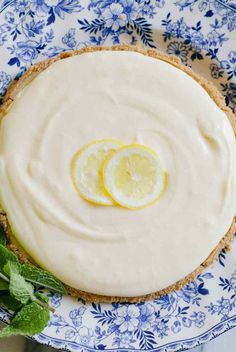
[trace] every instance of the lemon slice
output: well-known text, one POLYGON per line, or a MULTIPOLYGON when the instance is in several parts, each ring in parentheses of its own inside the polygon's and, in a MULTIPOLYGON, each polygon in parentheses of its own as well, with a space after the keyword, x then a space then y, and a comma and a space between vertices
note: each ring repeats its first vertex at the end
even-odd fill
POLYGON ((102 140, 97 140, 86 145, 75 154, 72 160, 71 167, 71 175, 73 183, 80 196, 90 202, 101 205, 112 205, 114 202, 106 192, 104 188, 101 169, 105 159, 109 153, 110 153, 123 145, 121 141, 113 139, 100 139, 102 140))
POLYGON ((143 208, 158 200, 164 190, 166 182, 166 173, 163 168, 156 152, 145 146, 137 144, 132 144, 120 148, 109 156, 104 163, 103 170, 103 179, 105 188, 108 194, 113 198, 115 202, 124 207, 131 209, 136 209, 143 208))

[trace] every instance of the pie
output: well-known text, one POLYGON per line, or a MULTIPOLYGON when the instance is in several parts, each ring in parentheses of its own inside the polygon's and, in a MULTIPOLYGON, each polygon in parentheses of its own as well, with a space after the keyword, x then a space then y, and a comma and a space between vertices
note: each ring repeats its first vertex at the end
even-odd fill
POLYGON ((175 58, 156 51, 122 45, 114 47, 97 47, 66 53, 32 66, 19 80, 10 86, 1 109, 0 138, 0 201, 2 210, 1 221, 7 226, 12 248, 22 260, 31 261, 51 272, 70 288, 68 293, 95 301, 126 301, 135 302, 153 298, 180 288, 189 282, 217 257, 218 253, 231 242, 235 231, 236 197, 236 156, 235 121, 232 112, 225 105, 223 97, 213 85, 182 64, 175 58), (76 152, 92 141, 107 138, 118 139, 126 145, 134 143, 144 145, 158 153, 167 175, 165 190, 158 201, 143 209, 128 209, 114 204, 106 206, 93 204, 80 197, 72 181, 70 169, 72 160, 76 152))

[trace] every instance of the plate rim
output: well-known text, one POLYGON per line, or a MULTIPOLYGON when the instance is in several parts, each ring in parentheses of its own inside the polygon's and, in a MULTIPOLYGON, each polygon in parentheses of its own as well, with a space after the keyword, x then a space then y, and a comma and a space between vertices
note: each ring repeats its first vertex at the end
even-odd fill
MULTIPOLYGON (((170 342, 164 345, 158 346, 153 349, 149 349, 146 351, 154 352, 165 351, 169 351, 176 352, 195 347, 212 340, 226 332, 232 329, 236 326, 236 313, 233 316, 226 319, 219 323, 215 324, 210 328, 201 334, 193 337, 170 342), (187 346, 185 347, 184 345, 192 342, 191 347, 187 346), (203 341, 200 340, 209 334, 209 336, 203 341), (171 345, 175 345, 175 347, 171 348, 171 345), (220 329, 220 332, 215 332, 220 329)), ((69 351, 71 352, 72 350, 67 347, 71 345, 78 346, 73 348, 73 351, 85 351, 92 352, 98 351, 98 349, 84 346, 77 342, 70 341, 54 337, 49 336, 43 333, 41 333, 30 339, 40 343, 44 345, 53 347, 57 349, 69 351)), ((132 352, 139 352, 144 350, 140 349, 124 348, 118 347, 113 349, 105 349, 105 351, 112 352, 123 352, 127 351, 132 352)), ((0 320, 7 324, 8 319, 7 318, 12 314, 4 309, 0 308, 0 320)), ((215 0, 216 2, 225 7, 227 6, 221 0, 215 0)), ((0 8, 0 13, 4 12, 10 3, 4 8, 0 8)), ((171 8, 170 6, 170 12, 174 6, 173 3, 171 8)), ((236 12, 236 8, 232 10, 236 12)), ((203 48, 202 51, 206 51, 203 48)))
MULTIPOLYGON (((194 348, 212 340, 236 327, 236 313, 233 316, 213 326, 201 334, 193 337, 170 342, 155 348, 146 350, 149 352, 155 352, 168 351, 177 352, 194 348), (192 342, 191 346, 184 346, 185 342, 189 343, 192 342), (214 334, 214 331, 219 329, 219 327, 221 328, 219 333, 214 334), (209 334, 209 338, 204 338, 209 334), (170 347, 174 344, 174 348, 170 347), (200 340, 204 339, 204 341, 200 340)), ((52 347, 58 350, 66 351, 71 352, 71 351, 92 352, 96 352, 100 350, 95 348, 88 347, 76 342, 69 342, 66 340, 48 336, 47 334, 41 333, 35 336, 31 337, 27 337, 34 341, 44 345, 52 347), (68 345, 74 345, 75 350, 68 349, 68 345)), ((112 349, 107 349, 104 351, 111 352, 125 351, 132 352, 140 352, 144 351, 143 349, 121 348, 116 348, 112 349)), ((5 313, 8 318, 12 315, 7 309, 0 308, 0 321, 6 324, 8 323, 8 319, 3 315, 2 317, 1 312, 5 313)))

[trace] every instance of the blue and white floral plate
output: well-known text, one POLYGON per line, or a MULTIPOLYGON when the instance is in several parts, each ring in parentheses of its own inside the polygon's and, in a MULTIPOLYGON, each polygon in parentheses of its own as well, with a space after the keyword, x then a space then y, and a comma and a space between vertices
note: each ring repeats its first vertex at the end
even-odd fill
MULTIPOLYGON (((180 57, 183 62, 215 83, 225 96, 227 104, 236 112, 236 4, 234 0, 115 0, 0 0, 0 95, 3 95, 12 79, 21 75, 31 64, 65 51, 72 50, 91 45, 104 45, 123 43, 130 43, 159 49, 180 57)), ((236 326, 236 240, 232 249, 229 253, 222 252, 218 260, 193 282, 181 290, 144 304, 89 304, 79 300, 54 294, 50 295, 51 304, 56 308, 56 315, 52 315, 50 323, 44 332, 35 337, 37 341, 54 347, 71 351, 94 351, 98 350, 115 351, 174 351, 191 348, 212 338, 236 326)), ((6 310, 0 309, 0 318, 4 321, 8 320, 9 314, 6 310)))

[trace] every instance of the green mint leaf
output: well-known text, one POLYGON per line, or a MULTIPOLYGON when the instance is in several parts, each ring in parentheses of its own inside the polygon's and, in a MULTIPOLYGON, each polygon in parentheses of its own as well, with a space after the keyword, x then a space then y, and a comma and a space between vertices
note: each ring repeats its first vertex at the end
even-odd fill
POLYGON ((0 244, 4 246, 6 246, 7 240, 4 229, 2 225, 0 225, 0 244))
POLYGON ((24 278, 19 274, 19 270, 17 265, 15 264, 17 263, 8 262, 6 266, 3 267, 5 271, 7 267, 7 272, 9 269, 10 277, 9 290, 12 297, 16 299, 23 304, 23 305, 28 303, 32 298, 34 293, 34 288, 32 284, 26 282, 24 278))
POLYGON ((43 286, 53 291, 58 293, 65 294, 67 293, 65 288, 61 282, 50 273, 46 271, 33 266, 29 264, 23 264, 21 268, 21 274, 25 279, 27 281, 39 286, 43 286))
POLYGON ((1 296, 0 297, 0 306, 3 306, 13 311, 16 311, 21 308, 22 304, 18 301, 12 297, 8 294, 7 295, 1 296))
POLYGON ((49 310, 40 306, 36 302, 32 302, 21 309, 15 316, 12 320, 10 324, 2 330, 0 332, 0 338, 4 337, 8 337, 14 335, 24 335, 33 336, 41 332, 47 325, 49 321, 50 317, 49 310))
POLYGON ((10 290, 9 289, 9 285, 4 279, 0 278, 0 291, 10 290))
POLYGON ((37 292, 35 292, 35 297, 39 299, 41 301, 47 303, 49 302, 49 297, 46 297, 48 296, 41 294, 43 293, 37 292))
POLYGON ((18 259, 15 254, 6 248, 1 244, 0 245, 0 271, 2 271, 4 266, 6 265, 8 261, 9 261, 13 262, 18 263, 18 259))
POLYGON ((9 261, 4 265, 3 270, 4 274, 6 274, 9 278, 11 274, 13 271, 16 274, 20 274, 20 264, 16 262, 9 261))

